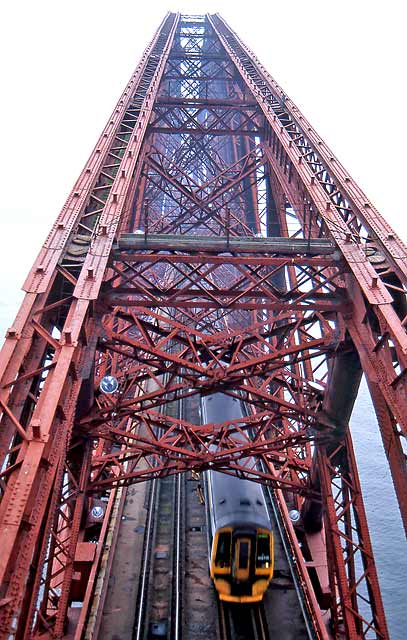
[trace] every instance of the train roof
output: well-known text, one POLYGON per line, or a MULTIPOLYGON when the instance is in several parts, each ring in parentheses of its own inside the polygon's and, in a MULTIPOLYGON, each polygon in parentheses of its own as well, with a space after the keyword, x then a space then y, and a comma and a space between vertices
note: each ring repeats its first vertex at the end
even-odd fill
POLYGON ((262 486, 257 483, 218 472, 210 472, 209 477, 209 481, 211 486, 213 518, 216 529, 227 526, 252 526, 270 529, 270 521, 266 507, 262 486))
MULTIPOLYGON (((215 529, 227 526, 251 526, 271 529, 270 521, 265 503, 264 495, 262 486, 255 482, 224 473, 211 471, 207 473, 211 489, 212 505, 212 513, 215 529)), ((220 393, 216 393, 202 399, 202 405, 205 421, 219 423, 243 417, 242 405, 239 399, 220 393)))

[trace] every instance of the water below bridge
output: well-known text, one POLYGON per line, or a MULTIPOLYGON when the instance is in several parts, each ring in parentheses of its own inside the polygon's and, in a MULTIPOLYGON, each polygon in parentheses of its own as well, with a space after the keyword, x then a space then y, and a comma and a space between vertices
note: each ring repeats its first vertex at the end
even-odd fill
POLYGON ((407 544, 390 473, 366 382, 363 379, 351 421, 351 427, 371 536, 387 619, 391 640, 406 640, 407 596, 406 582, 407 570, 407 544))

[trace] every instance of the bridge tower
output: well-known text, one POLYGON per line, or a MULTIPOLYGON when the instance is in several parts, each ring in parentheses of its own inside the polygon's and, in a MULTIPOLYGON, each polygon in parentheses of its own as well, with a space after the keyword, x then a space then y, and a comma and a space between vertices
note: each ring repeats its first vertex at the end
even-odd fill
POLYGON ((24 283, 25 298, 0 355, 0 550, 0 638, 62 638, 72 617, 72 601, 81 604, 71 637, 83 638, 115 496, 129 484, 190 470, 216 469, 267 484, 272 487, 308 597, 306 605, 321 638, 328 638, 322 611, 329 610, 331 638, 388 638, 388 634, 348 422, 363 372, 368 382, 405 527, 407 523, 406 461, 402 445, 407 432, 406 248, 278 83, 219 15, 190 16, 168 13, 142 56, 24 283), (195 424, 164 412, 168 403, 194 400, 219 391, 245 402, 247 417, 224 424, 195 424), (293 509, 301 514, 299 526, 288 515, 293 509))

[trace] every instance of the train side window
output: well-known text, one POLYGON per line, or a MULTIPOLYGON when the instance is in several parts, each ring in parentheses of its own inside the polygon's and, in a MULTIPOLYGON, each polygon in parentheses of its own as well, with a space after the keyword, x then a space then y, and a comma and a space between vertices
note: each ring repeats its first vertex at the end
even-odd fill
POLYGON ((258 534, 257 538, 256 561, 256 568, 270 568, 270 536, 267 534, 258 534))
POLYGON ((218 539, 215 560, 215 565, 221 568, 230 567, 231 553, 231 532, 222 532, 218 534, 218 539))

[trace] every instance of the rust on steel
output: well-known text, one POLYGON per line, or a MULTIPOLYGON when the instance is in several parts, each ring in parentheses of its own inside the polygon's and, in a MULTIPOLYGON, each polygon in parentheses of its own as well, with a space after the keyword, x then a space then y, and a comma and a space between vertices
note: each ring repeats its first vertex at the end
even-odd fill
POLYGON ((219 15, 192 16, 168 13, 142 56, 25 282, 25 298, 0 354, 0 638, 85 638, 94 592, 113 505, 123 486, 184 471, 213 468, 271 486, 304 589, 305 605, 317 638, 328 638, 327 621, 334 638, 389 638, 348 422, 363 372, 368 381, 404 524, 407 530, 407 484, 402 443, 407 433, 406 324, 407 249, 296 106, 253 54, 219 15), (225 423, 197 424, 165 414, 166 404, 218 392, 235 397, 245 404, 245 417, 225 423), (98 387, 106 374, 117 378, 118 390, 109 396, 98 387), (288 516, 291 508, 301 512, 301 523, 294 525, 288 516))

